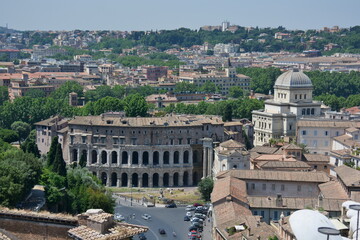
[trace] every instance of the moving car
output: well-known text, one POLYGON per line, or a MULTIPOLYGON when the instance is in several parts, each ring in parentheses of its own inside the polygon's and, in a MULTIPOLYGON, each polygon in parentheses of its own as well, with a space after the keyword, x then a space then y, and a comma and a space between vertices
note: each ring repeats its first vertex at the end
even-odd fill
POLYGON ((144 233, 141 233, 138 235, 140 240, 146 240, 147 239, 144 233))
POLYGON ((147 214, 143 214, 141 217, 145 220, 151 220, 151 215, 147 214))
POLYGON ((162 235, 166 234, 166 232, 163 228, 159 228, 159 233, 162 235))
POLYGON ((120 214, 115 214, 114 216, 114 220, 119 221, 123 221, 126 219, 120 214))
POLYGON ((167 208, 176 208, 177 207, 175 203, 171 203, 164 206, 167 208))

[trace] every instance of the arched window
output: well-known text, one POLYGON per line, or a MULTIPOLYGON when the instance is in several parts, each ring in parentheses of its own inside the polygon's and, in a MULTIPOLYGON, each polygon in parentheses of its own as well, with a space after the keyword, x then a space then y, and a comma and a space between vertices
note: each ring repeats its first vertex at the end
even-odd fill
POLYGON ((91 153, 92 157, 92 164, 97 163, 97 151, 96 150, 92 150, 92 155, 91 153))
POLYGON ((169 152, 167 151, 165 151, 163 155, 163 164, 169 164, 169 152))
POLYGON ((159 152, 155 151, 153 154, 153 165, 159 165, 159 152))
POLYGON ((128 153, 125 151, 123 151, 122 154, 122 164, 128 164, 128 153))
POLYGON ((139 164, 139 159, 137 150, 136 152, 135 150, 132 154, 132 164, 139 164))
POLYGON ((189 152, 187 151, 185 151, 183 157, 183 163, 189 163, 189 152))
POLYGON ((144 165, 148 165, 149 163, 149 154, 146 150, 144 153, 143 151, 142 160, 142 164, 144 165))
POLYGON ((180 152, 176 151, 174 153, 174 164, 179 164, 179 153, 180 152))
POLYGON ((118 163, 117 162, 117 155, 118 155, 116 151, 112 151, 112 156, 111 154, 112 158, 112 161, 110 161, 114 164, 118 163))
POLYGON ((107 162, 107 152, 106 151, 102 151, 101 156, 101 158, 102 164, 106 164, 107 162))

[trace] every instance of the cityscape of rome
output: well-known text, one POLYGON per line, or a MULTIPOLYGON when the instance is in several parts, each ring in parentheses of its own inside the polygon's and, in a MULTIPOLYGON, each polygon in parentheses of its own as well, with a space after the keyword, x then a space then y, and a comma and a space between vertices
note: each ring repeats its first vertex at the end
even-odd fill
POLYGON ((85 0, 53 2, 43 0, 25 1, 0 1, 0 136, 0 239, 9 240, 292 240, 360 240, 360 28, 359 1, 284 1, 201 0, 195 1, 185 0, 174 2, 162 0, 146 1, 85 0))

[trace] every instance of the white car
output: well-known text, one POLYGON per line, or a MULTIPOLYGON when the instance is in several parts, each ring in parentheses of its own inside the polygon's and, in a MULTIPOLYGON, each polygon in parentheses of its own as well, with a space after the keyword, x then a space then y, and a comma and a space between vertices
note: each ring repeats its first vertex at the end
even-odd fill
POLYGON ((187 216, 191 218, 192 217, 192 213, 191 212, 187 212, 186 215, 187 216))
POLYGON ((142 217, 144 220, 151 220, 151 216, 148 214, 143 214, 142 217))
POLYGON ((114 217, 115 220, 120 221, 124 221, 125 219, 122 215, 118 214, 115 214, 114 217))
POLYGON ((194 211, 195 209, 195 207, 191 205, 187 205, 189 206, 186 206, 185 210, 188 211, 194 211))

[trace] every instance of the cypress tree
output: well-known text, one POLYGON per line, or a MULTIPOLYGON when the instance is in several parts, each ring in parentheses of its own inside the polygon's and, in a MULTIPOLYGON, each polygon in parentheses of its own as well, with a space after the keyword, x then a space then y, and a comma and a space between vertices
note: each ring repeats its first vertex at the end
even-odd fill
POLYGON ((58 143, 56 148, 56 152, 54 160, 52 169, 53 171, 61 176, 66 176, 66 164, 63 158, 61 145, 62 144, 58 143))
POLYGON ((80 167, 82 168, 86 167, 87 162, 86 155, 84 154, 82 154, 79 162, 80 167))
POLYGON ((51 144, 50 149, 47 155, 47 165, 50 169, 52 167, 55 157, 57 145, 58 145, 58 138, 57 136, 53 138, 51 144))

